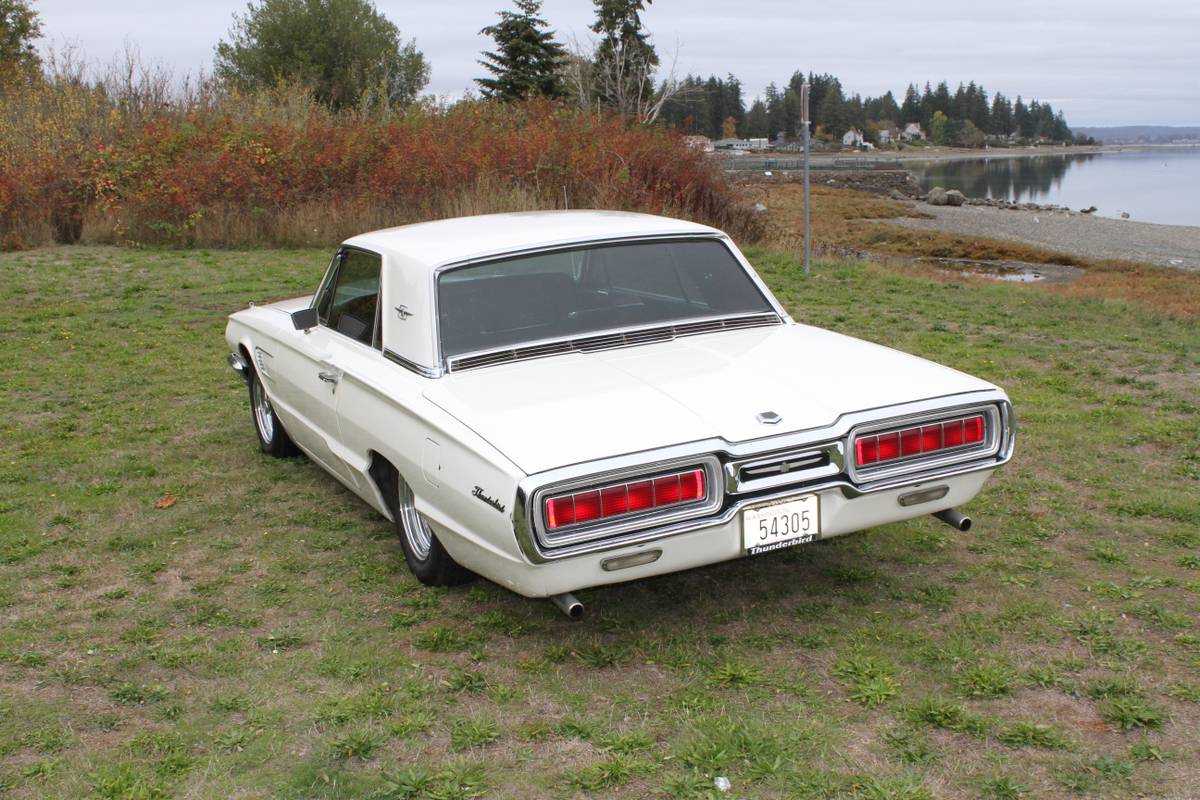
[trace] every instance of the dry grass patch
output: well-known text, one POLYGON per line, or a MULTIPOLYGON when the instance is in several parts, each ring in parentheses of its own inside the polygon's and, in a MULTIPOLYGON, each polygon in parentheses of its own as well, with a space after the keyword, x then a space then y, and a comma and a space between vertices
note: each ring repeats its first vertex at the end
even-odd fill
MULTIPOLYGON (((1050 291, 1067 297, 1131 302, 1178 320, 1200 318, 1200 274, 1126 261, 1091 259, 1008 241, 930 230, 916 230, 885 223, 888 219, 928 217, 914 203, 897 201, 865 192, 815 185, 811 188, 814 253, 836 256, 871 255, 896 269, 949 283, 967 280, 990 281, 985 277, 971 278, 932 265, 913 263, 910 259, 930 258, 1077 266, 1086 270, 1080 278, 1066 284, 1030 284, 1024 291, 1050 291)), ((768 207, 768 240, 788 252, 798 251, 802 245, 803 188, 797 183, 755 184, 745 191, 768 207)))

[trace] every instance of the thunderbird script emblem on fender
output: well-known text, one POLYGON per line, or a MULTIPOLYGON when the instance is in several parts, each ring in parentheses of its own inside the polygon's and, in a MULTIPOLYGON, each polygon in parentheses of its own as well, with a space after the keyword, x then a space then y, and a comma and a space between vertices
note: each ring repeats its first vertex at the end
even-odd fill
POLYGON ((488 496, 480 486, 476 485, 472 492, 472 496, 491 506, 501 513, 505 513, 505 505, 493 498, 488 496))

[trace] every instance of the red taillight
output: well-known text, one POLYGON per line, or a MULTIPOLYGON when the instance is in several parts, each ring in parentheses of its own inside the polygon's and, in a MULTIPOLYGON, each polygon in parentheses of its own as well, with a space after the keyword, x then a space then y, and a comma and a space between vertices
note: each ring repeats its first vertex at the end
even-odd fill
POLYGON ((652 478, 606 486, 600 489, 590 489, 548 498, 544 502, 545 520, 548 530, 649 510, 673 506, 704 499, 706 495, 706 472, 702 468, 652 478))
POLYGON ((981 443, 985 440, 985 422, 983 414, 924 426, 919 426, 878 434, 857 437, 854 444, 856 463, 859 467, 981 443))

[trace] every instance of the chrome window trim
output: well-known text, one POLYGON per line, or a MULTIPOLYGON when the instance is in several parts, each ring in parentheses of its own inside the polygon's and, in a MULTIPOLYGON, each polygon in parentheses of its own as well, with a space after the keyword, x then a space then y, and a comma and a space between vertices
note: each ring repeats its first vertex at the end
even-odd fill
POLYGON ((339 266, 342 254, 346 246, 339 246, 336 250, 319 284, 316 292, 311 296, 309 306, 314 308, 319 306, 319 300, 322 294, 329 288, 339 266))
MULTIPOLYGON (((438 266, 432 272, 430 309, 434 328, 434 356, 443 374, 451 373, 450 358, 443 352, 440 331, 440 309, 438 303, 438 281, 443 272, 524 256, 601 246, 694 240, 699 241, 715 240, 721 242, 765 300, 769 308, 775 312, 786 325, 791 319, 780 303, 726 234, 719 232, 688 232, 689 233, 639 235, 624 237, 604 237, 515 250, 449 262, 438 266)), ((575 335, 542 340, 538 344, 550 344, 580 337, 575 335)), ((593 332, 587 335, 601 335, 618 332, 618 328, 593 332)), ((529 344, 509 345, 495 349, 501 350, 529 344)), ((456 354, 453 358, 460 358, 468 354, 456 354)), ((472 353, 478 355, 489 351, 485 350, 472 353)), ((696 320, 679 320, 682 324, 696 320)), ((764 310, 756 314, 770 313, 764 310)))
POLYGON ((609 471, 574 477, 569 480, 545 484, 534 491, 532 497, 531 521, 540 549, 556 550, 589 541, 617 536, 628 531, 640 528, 644 529, 647 524, 660 525, 710 514, 720 508, 724 502, 724 492, 719 459, 712 455, 703 455, 658 462, 649 465, 633 466, 617 471, 609 471), (702 503, 693 502, 661 510, 654 510, 568 529, 557 535, 546 530, 541 512, 543 500, 548 496, 594 486, 598 488, 643 476, 650 477, 681 470, 691 467, 704 468, 706 475, 706 498, 702 503))
POLYGON ((316 307, 321 293, 327 291, 332 291, 346 251, 357 251, 375 257, 379 262, 379 273, 375 315, 372 321, 372 342, 363 343, 328 325, 325 320, 318 319, 320 326, 350 341, 365 345, 370 349, 382 352, 382 333, 380 316, 383 298, 384 260, 383 254, 363 247, 350 245, 340 245, 317 291, 310 301, 310 307, 316 307), (375 340, 378 333, 378 341, 375 340))
POLYGON ((383 353, 384 357, 393 362, 416 374, 426 378, 436 379, 441 377, 443 373, 439 368, 426 366, 412 361, 389 349, 383 349, 383 353))
POLYGON ((798 491, 815 492, 838 489, 849 498, 897 487, 996 468, 1010 461, 1014 452, 1016 425, 1011 404, 1002 390, 988 389, 843 414, 829 426, 734 443, 717 438, 558 468, 524 478, 519 482, 512 520, 518 548, 530 563, 539 564, 574 556, 617 549, 727 522, 746 504, 790 496, 798 491), (937 464, 929 462, 908 465, 917 468, 897 474, 863 476, 862 482, 852 482, 839 476, 827 481, 795 483, 770 492, 736 497, 731 505, 719 515, 693 518, 561 548, 550 549, 541 547, 533 527, 540 506, 533 497, 543 487, 568 485, 572 479, 592 480, 629 470, 645 474, 662 465, 710 456, 735 460, 760 460, 773 454, 836 447, 847 457, 845 450, 851 431, 877 424, 894 424, 898 420, 951 416, 963 409, 994 407, 999 415, 998 448, 990 453, 974 452, 972 460, 937 464))
POLYGON ((597 347, 593 349, 573 348, 567 351, 550 353, 546 355, 521 358, 500 363, 518 363, 539 358, 639 346, 643 344, 663 343, 690 336, 751 330, 761 327, 771 327, 784 324, 784 319, 772 311, 763 311, 726 315, 713 315, 671 322, 613 328, 582 335, 554 337, 529 341, 518 345, 507 345, 462 353, 447 358, 448 372, 458 372, 487 367, 457 366, 459 362, 504 352, 547 347, 558 344, 569 345, 574 342, 584 342, 595 339, 656 331, 668 331, 678 327, 718 322, 734 321, 762 317, 774 317, 775 321, 753 326, 739 326, 695 333, 672 333, 669 337, 649 342, 636 342, 610 347, 597 347))

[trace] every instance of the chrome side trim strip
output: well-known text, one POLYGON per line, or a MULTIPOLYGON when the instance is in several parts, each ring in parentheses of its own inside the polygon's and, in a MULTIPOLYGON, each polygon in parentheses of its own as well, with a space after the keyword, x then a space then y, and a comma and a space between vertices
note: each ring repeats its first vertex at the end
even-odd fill
POLYGON ((438 367, 431 367, 419 364, 408 359, 388 349, 384 349, 383 354, 387 359, 423 377, 430 378, 440 378, 444 373, 442 369, 438 367))

